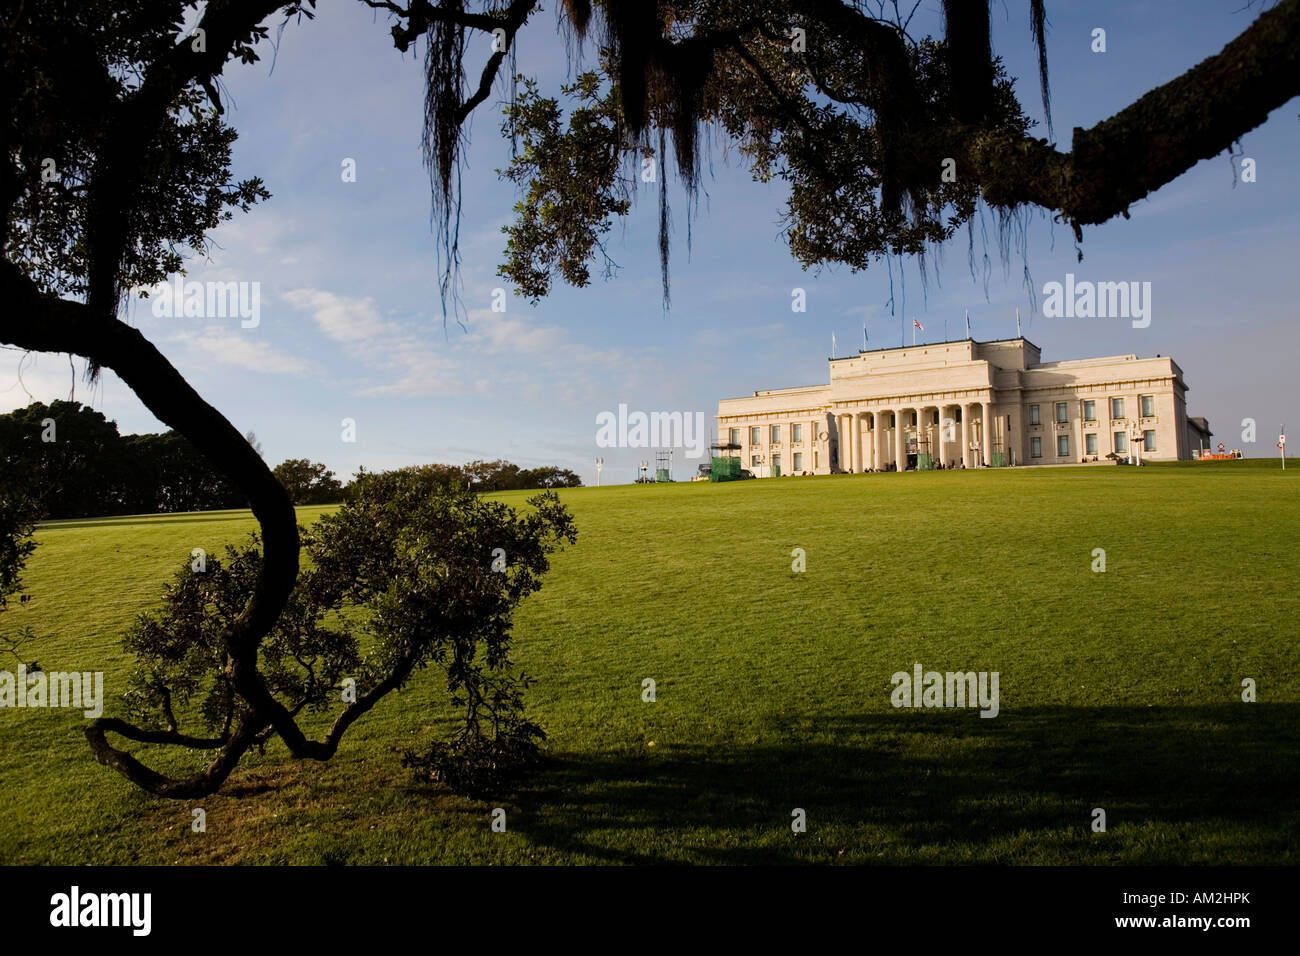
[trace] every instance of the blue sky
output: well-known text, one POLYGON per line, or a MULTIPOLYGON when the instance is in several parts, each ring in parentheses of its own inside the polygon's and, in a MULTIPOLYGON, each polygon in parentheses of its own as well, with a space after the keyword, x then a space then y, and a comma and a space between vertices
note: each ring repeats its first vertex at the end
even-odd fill
MULTIPOLYGON (((1029 235, 1029 266, 1036 289, 1071 272, 1079 279, 1152 282, 1152 322, 1143 330, 1117 319, 1049 319, 1032 312, 1017 257, 1005 276, 994 244, 989 284, 969 275, 964 234, 947 249, 924 293, 915 266, 894 270, 895 313, 887 269, 802 271, 781 240, 782 187, 752 183, 742 163, 716 143, 686 248, 687 208, 680 187, 669 177, 674 222, 671 311, 661 309, 655 185, 642 185, 633 214, 610 234, 619 276, 578 291, 561 285, 535 308, 511 294, 504 314, 489 309, 515 192, 494 173, 509 157, 499 131, 499 105, 484 104, 472 121, 461 230, 467 332, 441 318, 427 171, 421 166, 422 56, 401 55, 392 47, 388 21, 352 0, 322 0, 316 21, 290 24, 256 67, 229 67, 225 80, 230 121, 236 126, 235 174, 262 176, 273 197, 220 229, 209 259, 190 263, 188 279, 261 282, 261 325, 243 330, 237 320, 158 318, 143 304, 130 317, 240 430, 255 430, 271 463, 298 456, 323 461, 341 475, 420 462, 504 457, 528 466, 559 464, 595 483, 594 456, 605 457, 605 483, 630 481, 646 451, 597 448, 595 416, 619 408, 704 413, 711 429, 718 400, 764 388, 824 383, 833 333, 841 355, 861 346, 864 320, 874 348, 896 345, 915 314, 930 341, 960 337, 967 308, 977 340, 1014 336, 1016 307, 1045 360, 1131 353, 1172 355, 1187 375, 1189 413, 1208 417, 1219 441, 1267 456, 1279 422, 1300 426, 1296 368, 1300 130, 1295 100, 1242 140, 1243 156, 1256 160, 1257 182, 1236 184, 1227 154, 1202 162, 1119 220, 1086 230, 1079 264, 1070 232, 1035 212, 1029 235), (1241 444, 1241 420, 1260 423, 1256 445, 1241 444), (807 290, 807 312, 791 312, 793 288, 807 290), (343 159, 356 159, 357 182, 341 182, 343 159), (343 418, 356 420, 356 442, 341 441, 343 418)), ((1066 145, 1073 126, 1091 126, 1220 49, 1255 18, 1238 0, 1093 3, 1048 1, 1054 129, 1066 145), (1095 27, 1107 30, 1107 53, 1090 51, 1095 27)), ((0 384, 4 408, 69 396, 67 356, 4 355, 0 384)), ((1041 117, 1026 2, 994 4, 995 52, 1004 57, 1030 115, 1041 117)), ((552 91, 571 71, 549 8, 520 36, 518 66, 552 91)), ((78 378, 76 396, 117 421, 123 432, 160 430, 159 424, 111 373, 93 391, 78 378)), ((678 458, 677 478, 694 470, 678 458)))

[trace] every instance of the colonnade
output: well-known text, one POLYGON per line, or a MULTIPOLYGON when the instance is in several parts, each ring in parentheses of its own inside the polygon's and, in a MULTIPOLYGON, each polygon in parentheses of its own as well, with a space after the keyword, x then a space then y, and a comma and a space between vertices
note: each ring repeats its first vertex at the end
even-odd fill
POLYGON ((969 468, 987 466, 994 443, 1005 444, 1006 436, 1000 433, 992 402, 915 404, 834 413, 838 436, 838 470, 842 472, 881 471, 902 461, 901 470, 907 467, 906 432, 916 432, 919 449, 927 446, 935 461, 969 468), (984 423, 992 426, 991 436, 984 423), (978 449, 970 447, 978 441, 978 449))

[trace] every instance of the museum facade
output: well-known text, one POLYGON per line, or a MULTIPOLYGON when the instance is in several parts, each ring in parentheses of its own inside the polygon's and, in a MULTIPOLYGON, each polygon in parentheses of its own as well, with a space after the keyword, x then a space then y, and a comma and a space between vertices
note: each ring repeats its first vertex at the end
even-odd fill
POLYGON ((913 468, 1072 464, 1138 456, 1146 460, 1191 459, 1193 449, 1209 443, 1208 423, 1187 417, 1182 369, 1169 357, 1141 358, 1134 354, 1043 363, 1039 347, 1022 338, 983 342, 970 339, 860 352, 854 356, 829 359, 829 384, 755 391, 752 396, 720 400, 717 421, 721 454, 740 455, 742 466, 757 476, 877 471, 913 468))

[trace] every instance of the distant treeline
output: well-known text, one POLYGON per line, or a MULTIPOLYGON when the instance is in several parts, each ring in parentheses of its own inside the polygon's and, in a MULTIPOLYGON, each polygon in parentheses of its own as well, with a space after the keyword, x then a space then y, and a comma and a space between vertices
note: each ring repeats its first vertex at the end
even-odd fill
POLYGON ((78 402, 55 401, 49 405, 38 402, 0 417, 0 451, 4 471, 21 478, 46 518, 94 517, 109 515, 186 511, 247 507, 246 498, 226 479, 215 471, 188 441, 173 431, 157 434, 120 436, 115 423, 78 402))
MULTIPOLYGON (((248 507, 247 499, 183 437, 172 430, 160 434, 120 435, 114 422, 79 402, 56 401, 48 405, 39 402, 0 416, 0 474, 9 475, 37 499, 44 518, 96 517, 114 515, 195 511, 248 507)), ((477 461, 461 466, 436 464, 415 466, 479 491, 579 486, 582 482, 574 472, 554 467, 523 469, 507 461, 477 461)), ((303 459, 289 459, 272 469, 296 504, 328 504, 342 501, 349 490, 326 466, 303 459)), ((247 437, 256 446, 256 436, 247 437)))
POLYGON ((480 492, 542 489, 581 486, 581 478, 571 470, 550 466, 526 469, 505 460, 484 461, 477 460, 464 465, 432 464, 413 466, 408 469, 434 475, 448 484, 458 484, 480 492))

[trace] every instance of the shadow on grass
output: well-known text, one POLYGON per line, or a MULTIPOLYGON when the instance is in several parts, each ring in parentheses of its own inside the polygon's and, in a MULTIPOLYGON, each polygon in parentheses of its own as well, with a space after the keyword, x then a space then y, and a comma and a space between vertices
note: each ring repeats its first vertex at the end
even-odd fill
POLYGON ((251 513, 235 511, 216 513, 188 513, 94 518, 84 519, 57 519, 41 522, 38 526, 38 530, 61 530, 123 526, 144 527, 171 524, 187 524, 201 522, 225 522, 251 520, 251 513))
POLYGON ((523 804, 540 807, 524 828, 533 842, 611 863, 661 863, 660 836, 683 848, 680 858, 703 862, 751 864, 829 861, 891 863, 927 861, 1101 863, 1291 863, 1300 819, 1295 798, 1300 788, 1300 704, 1228 704, 1182 708, 1056 708, 1005 710, 996 719, 981 719, 973 712, 901 712, 829 719, 820 727, 834 743, 761 746, 726 752, 690 745, 632 754, 563 756, 521 795, 523 804), (1093 807, 1106 808, 1109 832, 1094 836, 1089 829, 1093 807), (796 837, 789 828, 792 808, 806 809, 809 831, 796 837), (1198 851, 1185 845, 1189 824, 1202 844, 1198 851))

